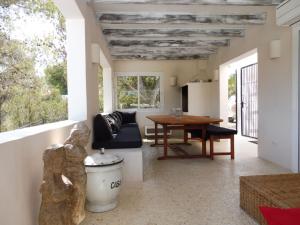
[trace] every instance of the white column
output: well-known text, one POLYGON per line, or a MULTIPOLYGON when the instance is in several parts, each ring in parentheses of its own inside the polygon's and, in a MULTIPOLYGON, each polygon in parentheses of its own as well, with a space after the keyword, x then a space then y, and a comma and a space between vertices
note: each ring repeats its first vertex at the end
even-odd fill
POLYGON ((111 68, 103 68, 103 85, 104 93, 103 91, 104 105, 104 111, 105 113, 109 113, 113 111, 114 109, 114 103, 113 98, 114 94, 113 77, 113 73, 111 68))
POLYGON ((68 83, 68 116, 69 120, 73 120, 80 121, 87 119, 87 104, 86 65, 86 54, 85 31, 85 24, 84 19, 66 19, 67 41, 67 61, 68 83))

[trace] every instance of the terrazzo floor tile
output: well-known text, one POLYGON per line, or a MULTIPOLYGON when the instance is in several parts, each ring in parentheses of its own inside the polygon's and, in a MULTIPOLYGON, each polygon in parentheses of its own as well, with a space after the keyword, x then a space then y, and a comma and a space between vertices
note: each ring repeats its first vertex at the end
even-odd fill
MULTIPOLYGON (((87 213, 87 218, 83 221, 82 225, 171 225, 257 225, 239 206, 239 176, 244 175, 267 174, 285 173, 290 172, 262 159, 257 158, 257 145, 249 142, 246 138, 241 137, 237 137, 235 145, 236 147, 236 159, 232 161, 229 156, 224 156, 216 157, 215 160, 203 159, 172 160, 160 161, 156 160, 157 156, 162 154, 162 148, 150 148, 148 143, 144 145, 143 150, 145 169, 145 181, 140 185, 127 187, 123 187, 120 197, 118 207, 110 212, 100 213, 87 213)), ((226 140, 216 143, 216 150, 225 149, 229 149, 229 145, 226 140)), ((187 148, 190 152, 199 151, 201 145, 195 142, 187 148)))

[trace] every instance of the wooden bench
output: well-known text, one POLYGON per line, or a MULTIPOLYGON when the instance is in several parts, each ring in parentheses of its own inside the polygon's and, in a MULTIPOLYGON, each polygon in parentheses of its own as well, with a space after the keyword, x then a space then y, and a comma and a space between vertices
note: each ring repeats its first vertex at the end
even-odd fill
MULTIPOLYGON (((230 155, 232 160, 233 158, 234 160, 234 151, 235 153, 234 144, 234 137, 237 133, 237 131, 232 129, 225 128, 213 125, 208 125, 207 127, 206 136, 206 140, 204 141, 209 140, 210 142, 210 157, 213 161, 215 155, 230 155), (214 142, 219 140, 220 139, 229 139, 230 141, 230 151, 216 152, 214 150, 214 142)), ((191 133, 191 139, 200 139, 201 141, 202 134, 201 130, 188 130, 187 132, 191 133)))
POLYGON ((235 130, 221 127, 212 125, 209 125, 207 129, 207 133, 209 138, 210 144, 210 156, 213 161, 215 155, 230 155, 232 160, 234 159, 235 150, 234 145, 234 137, 237 133, 237 131, 235 130), (230 141, 230 151, 216 152, 214 150, 214 141, 218 140, 220 139, 229 139, 230 141))
POLYGON ((283 174, 279 175, 271 175, 249 176, 240 176, 240 207, 260 224, 265 225, 267 224, 259 210, 259 206, 264 206, 280 208, 300 208, 300 174, 283 174))

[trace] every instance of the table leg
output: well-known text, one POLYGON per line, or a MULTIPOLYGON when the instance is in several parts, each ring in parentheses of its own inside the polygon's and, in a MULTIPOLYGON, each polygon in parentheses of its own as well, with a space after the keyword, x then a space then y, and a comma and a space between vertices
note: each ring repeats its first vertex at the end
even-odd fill
POLYGON ((163 141, 164 153, 163 157, 159 157, 158 159, 160 160, 167 159, 168 157, 167 150, 168 152, 168 144, 167 129, 167 125, 163 125, 163 141))
POLYGON ((203 157, 206 157, 206 125, 203 125, 202 128, 202 153, 203 157))
POLYGON ((155 145, 159 144, 158 143, 158 138, 157 131, 158 129, 157 128, 158 126, 156 122, 155 124, 155 145))
POLYGON ((163 134, 164 138, 164 157, 167 157, 168 145, 167 129, 167 126, 165 125, 163 126, 163 130, 164 136, 163 134))

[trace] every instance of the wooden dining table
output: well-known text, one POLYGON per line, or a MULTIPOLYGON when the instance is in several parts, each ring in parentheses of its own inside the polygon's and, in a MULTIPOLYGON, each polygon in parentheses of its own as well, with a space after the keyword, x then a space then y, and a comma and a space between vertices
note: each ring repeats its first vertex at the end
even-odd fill
POLYGON ((203 158, 208 157, 206 154, 206 132, 208 124, 217 124, 223 121, 222 119, 208 117, 206 116, 197 116, 185 115, 181 116, 165 115, 150 115, 150 116, 145 117, 154 122, 155 127, 154 144, 151 146, 163 146, 164 150, 163 156, 159 157, 158 160, 174 159, 193 158, 203 158), (202 154, 190 154, 180 147, 178 148, 179 144, 188 145, 188 131, 193 130, 201 130, 202 154), (168 130, 183 130, 184 132, 183 142, 170 145, 168 142, 168 130), (161 125, 163 129, 163 144, 158 144, 158 125, 161 125), (168 155, 168 148, 172 146, 172 148, 177 150, 181 154, 175 155, 168 155))

